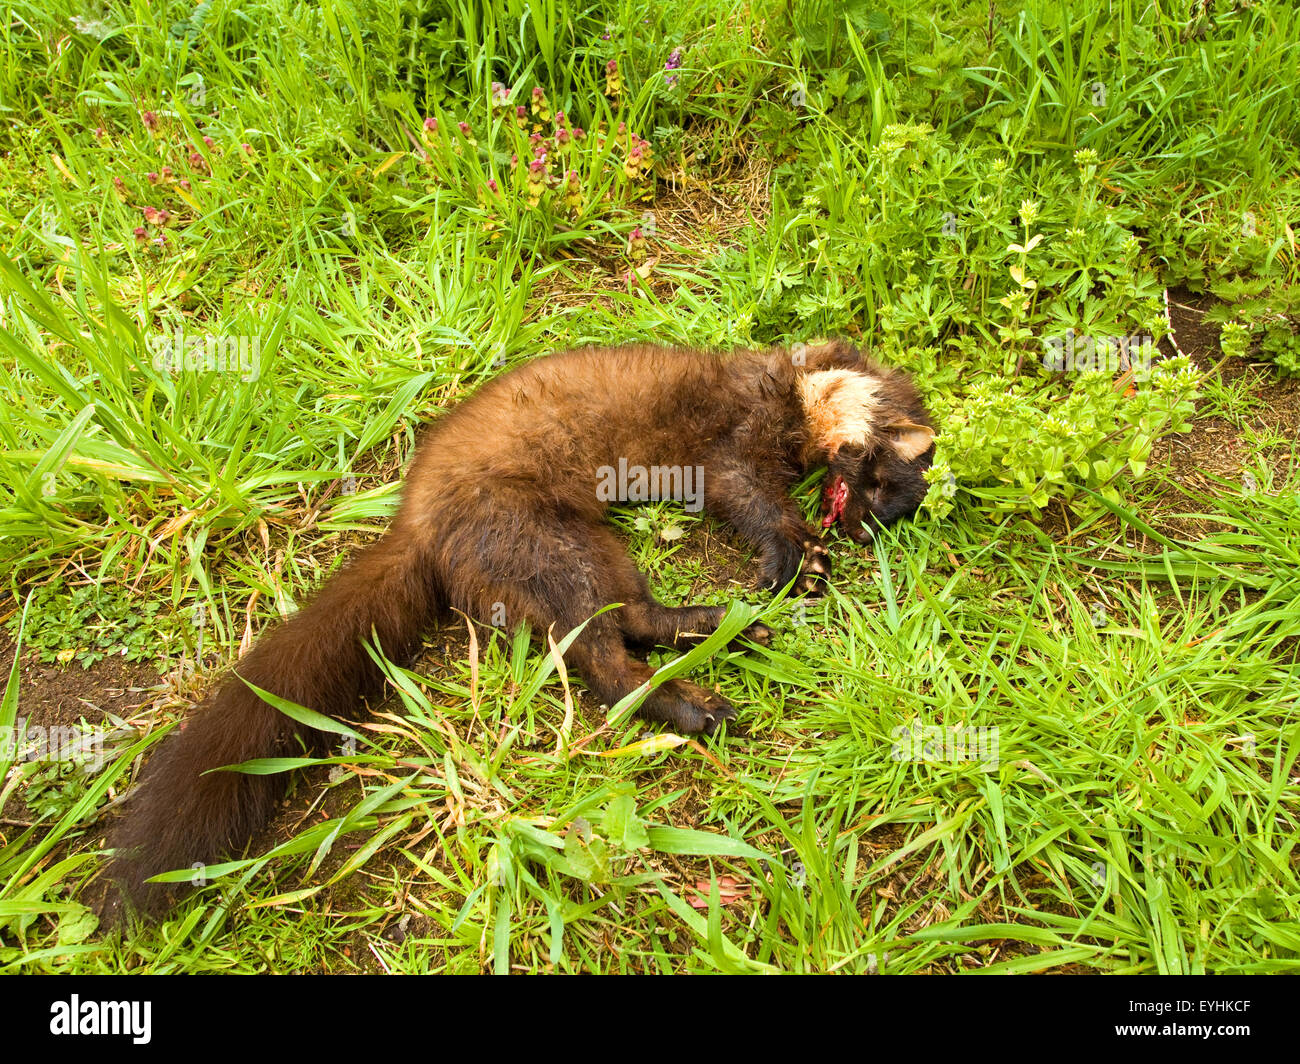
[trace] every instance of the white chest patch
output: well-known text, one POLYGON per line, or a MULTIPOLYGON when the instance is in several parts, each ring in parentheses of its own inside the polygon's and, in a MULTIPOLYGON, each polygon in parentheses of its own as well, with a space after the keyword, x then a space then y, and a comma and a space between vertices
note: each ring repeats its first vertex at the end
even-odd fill
POLYGON ((864 445, 876 429, 876 414, 879 403, 879 383, 873 377, 849 369, 835 369, 807 373, 798 378, 798 387, 812 442, 833 455, 840 447, 864 445))

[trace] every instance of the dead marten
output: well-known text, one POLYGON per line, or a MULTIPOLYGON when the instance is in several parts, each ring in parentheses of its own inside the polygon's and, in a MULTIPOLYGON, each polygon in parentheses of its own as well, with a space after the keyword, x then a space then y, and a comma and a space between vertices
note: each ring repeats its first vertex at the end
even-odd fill
MULTIPOLYGON (((407 476, 403 501, 388 533, 328 580, 305 608, 263 638, 150 761, 110 840, 116 851, 111 872, 138 906, 153 911, 167 903, 167 888, 145 883, 146 877, 239 851, 269 817, 284 776, 207 771, 250 760, 325 749, 325 737, 274 709, 238 679, 330 716, 350 719, 383 678, 362 643, 375 633, 388 659, 410 660, 427 625, 452 608, 486 624, 499 617, 562 633, 589 622, 567 652, 568 662, 597 698, 611 706, 649 678, 653 670, 628 649, 683 647, 715 630, 725 611, 723 607, 668 607, 658 603, 603 517, 610 502, 672 496, 731 525, 758 553, 761 585, 809 590, 831 573, 827 550, 788 493, 807 470, 828 466, 824 527, 838 523, 857 543, 919 507, 935 434, 910 379, 866 361, 850 343, 835 342, 792 349, 724 355, 644 346, 570 351, 536 359, 487 383, 426 431, 407 476), (623 605, 589 620, 610 602, 623 605)), ((736 711, 714 691, 675 678, 652 691, 640 706, 640 716, 688 732, 710 732, 736 711)), ((769 634, 757 626, 747 634, 761 641, 769 634)))

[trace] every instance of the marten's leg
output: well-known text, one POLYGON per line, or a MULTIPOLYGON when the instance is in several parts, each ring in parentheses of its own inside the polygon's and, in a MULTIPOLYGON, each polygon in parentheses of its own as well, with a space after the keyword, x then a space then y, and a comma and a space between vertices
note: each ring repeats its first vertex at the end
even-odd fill
MULTIPOLYGON (((628 647, 641 652, 656 647, 664 647, 680 650, 688 649, 703 641, 716 630, 726 613, 726 606, 698 606, 668 607, 652 599, 648 602, 630 603, 620 613, 619 619, 628 647)), ((745 627, 729 645, 740 646, 746 640, 765 646, 769 645, 772 633, 766 625, 756 623, 745 627)))
MULTIPOLYGON (((592 529, 592 551, 600 557, 614 592, 612 600, 625 604, 612 615, 622 631, 627 645, 636 652, 658 647, 686 650, 700 643, 715 631, 726 613, 726 606, 690 606, 672 607, 662 604, 654 597, 644 574, 637 569, 612 531, 603 525, 592 529)), ((747 640, 767 646, 771 639, 772 631, 763 624, 753 624, 742 630, 731 645, 738 646, 747 640)))
MULTIPOLYGON (((580 516, 540 512, 535 503, 511 514, 499 502, 488 509, 490 526, 483 529, 481 515, 474 535, 479 544, 501 543, 504 549, 454 553, 459 563, 445 574, 450 602, 475 617, 487 619, 504 608, 507 624, 515 625, 525 620, 541 633, 551 629, 556 640, 585 622, 583 629, 566 652, 566 660, 600 701, 611 706, 649 680, 654 670, 629 655, 625 640, 625 625, 645 625, 652 642, 681 635, 669 620, 678 614, 654 602, 642 577, 609 529, 580 516), (595 616, 604 606, 619 601, 626 606, 595 616), (628 621, 623 615, 631 605, 636 619, 628 621)), ((666 722, 681 732, 712 732, 736 710, 714 691, 674 678, 650 692, 638 711, 644 719, 666 722)), ((692 620, 708 621, 712 615, 706 610, 692 620)))
POLYGON ((808 527, 798 507, 787 493, 789 485, 784 477, 755 467, 732 463, 707 467, 704 498, 707 511, 729 524, 758 551, 760 564, 759 587, 778 589, 796 577, 795 592, 819 591, 831 573, 830 555, 819 534, 808 527))

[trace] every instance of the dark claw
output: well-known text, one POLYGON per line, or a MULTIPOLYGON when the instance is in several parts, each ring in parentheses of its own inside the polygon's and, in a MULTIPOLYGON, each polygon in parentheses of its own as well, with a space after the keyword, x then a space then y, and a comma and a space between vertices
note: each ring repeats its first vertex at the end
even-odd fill
POLYGON ((701 730, 707 735, 714 735, 725 721, 736 718, 736 709, 728 703, 725 709, 707 715, 705 727, 701 730))

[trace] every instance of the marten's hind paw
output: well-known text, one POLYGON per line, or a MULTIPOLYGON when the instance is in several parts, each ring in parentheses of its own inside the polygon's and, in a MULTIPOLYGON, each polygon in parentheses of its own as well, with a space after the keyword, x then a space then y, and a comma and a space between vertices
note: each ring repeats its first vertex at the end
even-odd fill
POLYGON ((641 709, 642 716, 651 720, 663 721, 679 732, 713 734, 724 721, 736 717, 735 707, 715 692, 681 680, 671 680, 650 693, 641 709))

